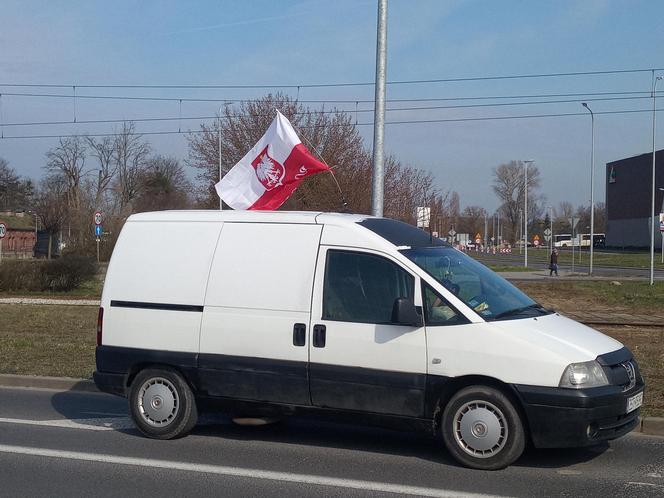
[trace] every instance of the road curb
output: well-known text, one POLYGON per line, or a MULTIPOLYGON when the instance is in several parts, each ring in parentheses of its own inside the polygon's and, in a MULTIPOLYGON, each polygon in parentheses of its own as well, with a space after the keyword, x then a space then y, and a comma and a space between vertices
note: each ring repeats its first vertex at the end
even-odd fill
MULTIPOLYGON (((64 391, 85 392, 99 393, 100 392, 92 380, 62 377, 31 376, 8 374, 0 374, 0 387, 36 388, 51 389, 64 391)), ((639 425, 633 431, 647 435, 664 436, 664 417, 646 417, 641 419, 639 425)))
POLYGON ((4 374, 0 374, 0 387, 36 388, 51 389, 65 391, 92 392, 100 392, 92 380, 63 377, 33 376, 25 375, 4 374))

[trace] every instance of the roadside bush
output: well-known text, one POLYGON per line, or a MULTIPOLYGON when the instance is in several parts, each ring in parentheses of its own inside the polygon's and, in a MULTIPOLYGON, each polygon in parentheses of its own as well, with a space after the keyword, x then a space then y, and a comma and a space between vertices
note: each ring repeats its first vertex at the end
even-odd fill
POLYGON ((97 265, 94 259, 89 257, 72 255, 68 255, 60 258, 46 262, 42 271, 42 290, 59 291, 69 291, 79 287, 82 283, 95 277, 97 270, 97 265))
POLYGON ((49 261, 19 261, 5 260, 0 265, 0 291, 70 291, 77 288, 83 283, 94 278, 97 272, 97 264, 93 258, 73 255, 69 255, 49 261))
POLYGON ((0 291, 38 291, 42 290, 42 274, 43 262, 12 260, 5 260, 0 265, 0 291))

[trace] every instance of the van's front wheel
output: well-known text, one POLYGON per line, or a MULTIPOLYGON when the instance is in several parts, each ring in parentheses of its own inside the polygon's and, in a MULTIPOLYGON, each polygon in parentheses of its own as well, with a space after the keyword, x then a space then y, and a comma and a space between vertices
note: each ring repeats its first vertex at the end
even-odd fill
POLYGON ((519 458, 525 447, 525 434, 519 413, 507 396, 498 390, 487 386, 471 386, 461 390, 454 395, 445 408, 442 419, 442 431, 445 445, 455 459, 468 467, 486 470, 496 470, 506 467, 519 458))
POLYGON ((148 437, 159 439, 172 439, 186 435, 195 425, 198 417, 196 404, 194 396, 189 386, 179 373, 173 370, 165 369, 147 369, 140 372, 134 379, 131 385, 129 396, 130 411, 133 420, 139 430, 148 437))

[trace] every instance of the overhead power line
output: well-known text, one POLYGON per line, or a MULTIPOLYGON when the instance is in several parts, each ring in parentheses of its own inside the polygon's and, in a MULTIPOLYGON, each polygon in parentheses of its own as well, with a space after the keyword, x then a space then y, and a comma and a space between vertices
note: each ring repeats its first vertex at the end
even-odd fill
MULTIPOLYGON (((548 118, 582 116, 587 116, 586 112, 573 112, 571 113, 533 114, 525 115, 491 116, 479 117, 411 120, 386 121, 386 125, 425 124, 482 121, 488 121, 543 118, 548 118)), ((94 134, 83 133, 81 134, 65 134, 33 135, 5 136, 0 140, 15 139, 44 139, 82 137, 110 137, 123 135, 120 133, 102 133, 94 134)), ((194 134, 205 133, 205 130, 180 130, 176 131, 158 131, 136 132, 135 135, 143 135, 147 136, 162 135, 194 134)), ((607 115, 641 113, 651 113, 653 109, 637 109, 633 110, 598 111, 594 115, 607 115)), ((301 129, 318 128, 322 126, 373 126, 373 122, 361 122, 359 123, 336 124, 305 126, 299 127, 301 129)), ((664 109, 658 108, 655 112, 662 112, 664 109)), ((217 116, 208 119, 218 120, 217 116)))
MULTIPOLYGON (((264 89, 281 88, 294 89, 317 88, 374 86, 374 81, 370 82, 347 82, 300 84, 285 83, 279 84, 225 84, 190 85, 156 84, 152 85, 146 84, 59 84, 11 83, 0 83, 0 87, 49 88, 114 88, 137 89, 264 89)), ((386 85, 412 85, 441 83, 522 79, 565 77, 645 73, 664 70, 663 68, 641 68, 637 69, 606 70, 602 71, 586 71, 547 73, 500 75, 469 77, 439 78, 433 79, 405 80, 398 80, 388 81, 386 85)))
MULTIPOLYGON (((417 98, 385 99, 390 103, 452 101, 479 100, 493 100, 527 98, 548 98, 581 97, 620 95, 642 95, 648 97, 652 96, 652 91, 619 91, 614 92, 557 93, 543 94, 503 95, 484 96, 417 98)), ((254 99, 193 98, 153 97, 138 96, 96 95, 51 94, 2 92, 0 95, 4 96, 34 98, 53 98, 76 99, 111 100, 147 101, 186 102, 222 102, 230 104, 234 104, 254 102, 254 99)), ((317 100, 297 100, 298 103, 309 104, 356 104, 373 103, 373 99, 319 99, 317 100)), ((664 90, 655 92, 659 95, 664 94, 664 90)))
MULTIPOLYGON (((25 122, 1 123, 5 127, 40 126, 98 124, 108 124, 128 122, 182 121, 220 119, 218 115, 194 116, 183 116, 179 115, 168 117, 156 117, 113 119, 104 119, 55 121, 25 122)), ((386 109, 387 112, 406 112, 440 110, 481 108, 515 106, 551 104, 570 103, 579 103, 579 99, 563 100, 508 102, 473 104, 437 106, 395 107, 386 109)), ((322 110, 313 112, 324 114, 346 113, 351 115, 357 113, 371 113, 374 109, 335 109, 333 110, 322 110)), ((643 96, 633 96, 631 97, 614 97, 582 99, 586 101, 617 101, 641 99, 651 99, 651 97, 643 96)), ((220 117, 225 120, 249 116, 246 114, 233 114, 220 117)), ((306 115, 312 113, 309 111, 293 113, 297 115, 306 115)))

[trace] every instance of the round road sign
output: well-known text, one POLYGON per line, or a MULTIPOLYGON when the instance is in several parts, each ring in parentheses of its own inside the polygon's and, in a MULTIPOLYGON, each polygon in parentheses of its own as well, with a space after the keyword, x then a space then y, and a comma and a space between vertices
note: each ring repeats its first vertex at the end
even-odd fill
POLYGON ((5 237, 6 235, 7 228, 5 224, 4 223, 0 223, 0 239, 5 237))
POLYGON ((102 213, 98 211, 97 210, 94 214, 94 221, 95 225, 101 225, 102 223, 102 213))

